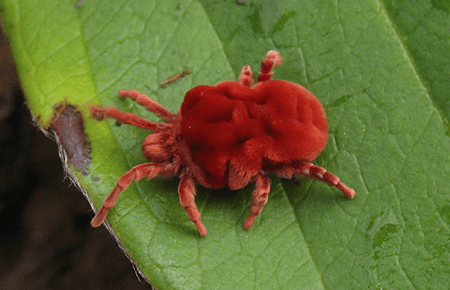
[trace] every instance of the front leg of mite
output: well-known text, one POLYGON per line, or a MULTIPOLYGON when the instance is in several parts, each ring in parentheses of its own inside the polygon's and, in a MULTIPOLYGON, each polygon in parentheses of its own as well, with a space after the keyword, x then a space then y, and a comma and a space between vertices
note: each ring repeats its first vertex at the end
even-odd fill
POLYGON ((272 50, 266 54, 262 61, 260 70, 258 75, 258 79, 257 81, 258 83, 264 81, 270 80, 272 76, 274 73, 273 68, 282 64, 283 60, 284 59, 280 56, 278 51, 272 50))
POLYGON ((195 201, 196 190, 195 187, 195 181, 186 170, 182 174, 178 190, 179 195, 180 203, 183 207, 191 220, 194 223, 198 230, 201 237, 207 236, 207 230, 201 220, 201 215, 197 208, 195 201))
POLYGON ((252 226, 256 217, 260 214, 263 208, 268 201, 268 197, 270 192, 270 188, 271 180, 266 176, 259 172, 254 178, 254 189, 252 193, 252 199, 249 211, 250 211, 248 216, 244 223, 244 229, 250 229, 252 226))
POLYGON ((253 84, 253 72, 250 66, 249 65, 245 65, 242 69, 240 74, 238 78, 239 83, 240 83, 248 87, 251 87, 253 84))
POLYGON ((121 90, 119 93, 120 96, 124 98, 129 98, 135 101, 139 104, 143 106, 145 106, 148 111, 156 113, 158 116, 162 117, 165 121, 170 123, 174 120, 175 116, 175 114, 173 114, 167 109, 161 105, 157 102, 151 99, 146 95, 138 92, 139 91, 133 90, 121 90))

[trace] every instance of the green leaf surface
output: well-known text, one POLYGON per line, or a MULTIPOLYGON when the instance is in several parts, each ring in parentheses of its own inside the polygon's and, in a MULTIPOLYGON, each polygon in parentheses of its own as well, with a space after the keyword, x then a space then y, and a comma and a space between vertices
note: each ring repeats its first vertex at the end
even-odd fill
POLYGON ((207 237, 201 239, 178 201, 177 179, 134 182, 119 198, 108 219, 116 235, 153 285, 162 289, 448 289, 450 273, 450 192, 448 178, 450 174, 450 143, 446 128, 450 113, 449 93, 450 59, 450 19, 447 1, 432 0, 404 1, 387 0, 383 1, 298 1, 290 0, 245 2, 204 0, 178 1, 85 0, 77 4, 77 0, 1 0, 1 14, 29 106, 40 126, 45 127, 58 104, 65 101, 76 107, 83 116, 86 134, 92 150, 88 176, 69 164, 81 185, 98 208, 121 175, 136 165, 147 162, 140 150, 141 142, 149 132, 129 126, 117 126, 112 120, 98 122, 89 117, 89 106, 95 104, 112 105, 155 121, 156 117, 132 101, 120 99, 116 93, 122 89, 135 89, 147 94, 175 113, 178 109, 185 93, 194 86, 236 79, 243 65, 250 64, 256 72, 262 58, 269 49, 278 49, 286 61, 276 71, 274 78, 301 83, 316 95, 325 107, 330 125, 328 146, 315 163, 338 175, 346 184, 357 191, 356 199, 350 201, 339 191, 319 182, 305 179, 298 184, 272 176, 272 190, 268 203, 250 231, 242 230, 242 224, 247 214, 252 186, 236 191, 198 188, 197 203, 209 232, 207 237), (163 80, 188 68, 193 72, 165 89, 158 87, 163 80))

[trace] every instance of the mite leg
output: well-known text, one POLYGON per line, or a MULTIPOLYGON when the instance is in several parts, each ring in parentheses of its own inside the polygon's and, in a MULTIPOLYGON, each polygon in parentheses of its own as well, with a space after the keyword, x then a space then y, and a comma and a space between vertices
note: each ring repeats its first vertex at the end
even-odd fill
POLYGON ((294 176, 297 175, 303 176, 320 181, 327 183, 330 187, 336 187, 344 193, 349 198, 353 199, 356 194, 355 190, 348 187, 342 182, 340 180, 337 176, 328 172, 325 168, 317 166, 311 163, 304 162, 300 162, 299 164, 295 166, 295 171, 293 172, 294 176))
POLYGON ((263 174, 259 173, 259 174, 255 176, 254 187, 252 194, 252 199, 249 211, 250 212, 244 223, 244 229, 250 229, 252 226, 256 217, 260 214, 264 206, 268 202, 268 198, 270 191, 270 186, 271 182, 269 178, 263 174))
POLYGON ((157 102, 151 99, 146 95, 138 92, 139 91, 133 90, 121 90, 119 93, 120 96, 125 98, 129 98, 135 101, 139 104, 147 108, 147 110, 155 113, 159 116, 163 118, 166 122, 170 122, 174 120, 175 115, 173 114, 168 110, 157 102))
POLYGON ((166 163, 164 164, 146 163, 134 167, 129 171, 123 175, 119 178, 116 185, 112 191, 105 199, 103 202, 103 205, 92 220, 90 224, 94 227, 97 227, 101 225, 105 219, 107 215, 109 210, 113 207, 117 199, 121 192, 127 189, 131 182, 135 180, 137 181, 143 178, 143 177, 147 177, 147 179, 151 179, 161 175, 173 175, 166 163))
POLYGON ((251 68, 249 65, 245 65, 242 69, 238 79, 239 83, 240 83, 246 86, 251 87, 253 84, 253 73, 251 68))
POLYGON ((280 56, 278 51, 272 50, 270 50, 263 59, 261 64, 261 68, 258 75, 258 82, 269 80, 270 80, 273 74, 274 74, 273 69, 273 68, 282 64, 283 60, 284 59, 280 56))
POLYGON ((195 201, 196 190, 195 187, 195 181, 190 175, 185 173, 182 174, 178 190, 179 195, 180 203, 185 210, 192 222, 194 223, 198 230, 199 234, 203 237, 207 235, 207 230, 201 220, 201 215, 197 208, 195 201))
POLYGON ((148 120, 127 112, 123 112, 113 107, 104 108, 98 107, 91 107, 91 115, 96 119, 100 121, 104 119, 105 116, 115 119, 121 123, 123 123, 136 126, 137 127, 156 131, 160 131, 165 129, 169 126, 168 124, 152 122, 148 120))

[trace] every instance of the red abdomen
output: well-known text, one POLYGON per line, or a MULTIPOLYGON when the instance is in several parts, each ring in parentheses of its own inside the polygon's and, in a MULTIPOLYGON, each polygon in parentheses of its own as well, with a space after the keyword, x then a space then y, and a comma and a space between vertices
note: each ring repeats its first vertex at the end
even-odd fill
POLYGON ((281 80, 271 80, 258 83, 251 88, 233 81, 223 82, 213 86, 198 86, 189 91, 186 95, 180 111, 182 119, 181 124, 181 137, 187 144, 194 162, 200 169, 193 172, 197 181, 205 187, 216 188, 228 187, 232 189, 237 189, 246 185, 260 170, 269 171, 272 166, 291 162, 296 160, 311 161, 317 157, 326 145, 328 125, 323 107, 317 99, 310 92, 300 85, 290 82, 281 80))

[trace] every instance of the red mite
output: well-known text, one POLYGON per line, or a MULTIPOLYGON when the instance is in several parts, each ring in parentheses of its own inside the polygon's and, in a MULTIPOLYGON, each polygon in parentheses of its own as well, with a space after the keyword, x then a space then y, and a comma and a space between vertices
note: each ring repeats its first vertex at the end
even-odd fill
POLYGON ((100 121, 106 116, 127 124, 154 131, 143 141, 142 148, 144 156, 153 162, 137 165, 119 178, 115 187, 104 201, 102 206, 90 224, 95 227, 101 225, 121 192, 125 190, 132 181, 147 178, 181 176, 178 191, 181 204, 197 228, 201 236, 206 236, 207 230, 203 223, 195 202, 196 183, 208 188, 218 189, 227 187, 232 190, 241 189, 250 183, 254 184, 249 214, 243 225, 245 229, 251 228, 255 219, 261 212, 268 199, 271 181, 266 175, 272 173, 281 178, 306 177, 324 182, 339 189, 350 198, 355 197, 355 191, 341 182, 339 178, 321 167, 308 163, 319 155, 326 145, 328 134, 327 130, 328 126, 325 112, 321 104, 313 94, 300 85, 284 80, 271 80, 274 67, 279 65, 284 61, 277 51, 269 51, 262 61, 257 83, 253 86, 252 71, 249 65, 243 67, 238 81, 225 81, 212 86, 198 86, 188 91, 178 113, 174 114, 147 96, 134 90, 123 90, 118 93, 122 97, 128 97, 160 116, 166 123, 156 123, 129 113, 122 112, 113 107, 91 107, 91 115, 100 121))

